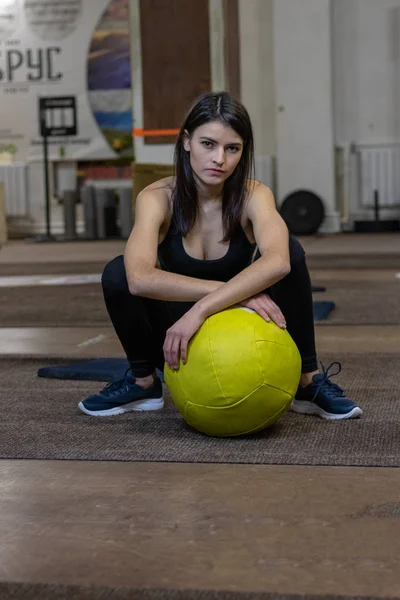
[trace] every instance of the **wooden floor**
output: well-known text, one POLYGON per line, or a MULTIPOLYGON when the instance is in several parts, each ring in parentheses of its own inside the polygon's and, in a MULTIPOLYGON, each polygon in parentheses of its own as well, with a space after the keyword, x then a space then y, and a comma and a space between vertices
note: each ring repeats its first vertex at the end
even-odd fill
MULTIPOLYGON (((398 525, 400 514, 400 473, 399 469, 146 463, 25 461, 0 461, 0 580, 18 582, 164 588, 235 590, 324 595, 400 597, 400 538, 398 525)), ((124 356, 111 328, 0 328, 0 354, 9 355, 92 357, 97 356, 124 356)), ((400 352, 400 324, 396 326, 325 326, 316 328, 318 351, 329 351, 340 360, 340 352, 400 352)), ((118 242, 54 245, 30 245, 14 242, 0 250, 0 263, 44 262, 51 256, 51 262, 106 261, 123 252, 123 244, 118 242)), ((379 238, 347 235, 345 243, 348 252, 375 251, 400 252, 400 244, 390 235, 379 238)), ((392 270, 346 271, 335 273, 328 271, 317 274, 319 280, 358 278, 370 281, 372 286, 397 276, 392 270)), ((343 236, 334 236, 325 241, 327 253, 343 250, 343 236)), ((322 241, 318 238, 306 240, 307 252, 321 251, 322 241)))
POLYGON ((4 461, 0 466, 2 486, 0 520, 0 577, 20 582, 135 587, 221 589, 291 593, 395 596, 399 591, 398 559, 400 554, 400 537, 393 523, 399 515, 400 470, 385 469, 184 464, 167 464, 4 461))

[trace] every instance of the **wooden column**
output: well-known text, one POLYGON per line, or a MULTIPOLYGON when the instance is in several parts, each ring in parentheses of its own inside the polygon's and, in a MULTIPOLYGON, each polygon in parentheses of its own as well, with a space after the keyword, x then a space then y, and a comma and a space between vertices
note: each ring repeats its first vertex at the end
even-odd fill
MULTIPOLYGON (((209 17, 208 0, 140 0, 140 17, 142 64, 143 106, 143 130, 162 130, 179 128, 188 108, 199 95, 211 90, 209 26, 209 17)), ((175 136, 149 136, 144 138, 146 144, 174 143, 175 136)))

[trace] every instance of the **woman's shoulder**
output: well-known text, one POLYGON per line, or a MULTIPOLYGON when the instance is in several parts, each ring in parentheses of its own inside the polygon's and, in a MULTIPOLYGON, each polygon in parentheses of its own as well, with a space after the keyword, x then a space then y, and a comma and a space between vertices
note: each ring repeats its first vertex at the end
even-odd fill
POLYGON ((242 226, 246 227, 249 222, 253 222, 254 218, 258 218, 261 214, 265 214, 265 211, 276 210, 276 204, 274 195, 271 189, 266 185, 257 180, 251 180, 249 179, 247 183, 247 198, 243 207, 242 226))
POLYGON ((273 194, 270 188, 266 185, 258 180, 254 179, 248 179, 247 182, 247 190, 248 198, 250 198, 255 195, 269 194, 273 194))
POLYGON ((164 207, 164 209, 169 209, 171 204, 171 198, 174 185, 174 177, 167 177, 151 183, 142 189, 137 196, 136 202, 142 203, 146 205, 155 203, 164 207))
POLYGON ((135 202, 135 207, 136 213, 139 211, 141 215, 146 215, 149 217, 154 218, 162 222, 161 229, 168 228, 170 222, 172 211, 172 203, 173 177, 168 177, 155 181, 143 188, 137 196, 135 202))
POLYGON ((159 196, 165 195, 166 197, 170 198, 174 187, 175 178, 174 176, 170 176, 158 180, 147 185, 141 192, 141 194, 154 193, 159 196))
POLYGON ((251 205, 255 203, 260 203, 267 202, 267 204, 275 203, 274 196, 272 190, 268 186, 257 180, 249 179, 247 181, 247 200, 245 204, 245 208, 247 208, 251 205))

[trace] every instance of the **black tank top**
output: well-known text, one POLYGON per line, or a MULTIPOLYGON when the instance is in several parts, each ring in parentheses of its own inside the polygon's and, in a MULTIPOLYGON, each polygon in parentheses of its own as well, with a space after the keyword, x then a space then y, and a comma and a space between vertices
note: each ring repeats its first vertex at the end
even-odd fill
POLYGON ((173 225, 171 225, 165 238, 158 247, 158 258, 161 268, 166 271, 195 278, 226 282, 250 265, 256 245, 249 242, 247 237, 241 226, 239 227, 236 234, 230 241, 227 253, 221 259, 205 260, 197 259, 192 257, 185 251, 180 233, 175 231, 173 225))

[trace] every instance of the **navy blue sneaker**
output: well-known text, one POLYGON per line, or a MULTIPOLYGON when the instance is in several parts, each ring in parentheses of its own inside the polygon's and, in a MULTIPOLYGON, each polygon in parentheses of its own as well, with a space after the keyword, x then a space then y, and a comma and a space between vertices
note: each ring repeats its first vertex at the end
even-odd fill
POLYGON ((123 378, 110 383, 97 394, 90 395, 78 404, 79 408, 85 413, 92 416, 108 416, 120 414, 133 411, 152 411, 161 410, 164 405, 162 385, 159 379, 155 380, 153 385, 149 389, 145 389, 137 385, 129 368, 123 378))
POLYGON ((316 415, 326 419, 333 420, 346 419, 358 417, 362 415, 362 410, 355 402, 346 397, 342 388, 336 384, 331 382, 329 378, 339 374, 341 370, 341 364, 337 362, 333 362, 326 370, 322 365, 323 374, 315 374, 313 377, 313 383, 303 388, 299 387, 296 394, 296 397, 291 406, 291 410, 297 413, 303 414, 316 415), (333 365, 338 365, 338 372, 329 375, 329 371, 333 365))

